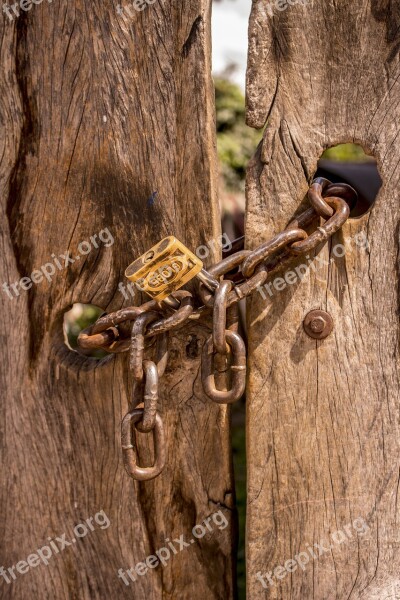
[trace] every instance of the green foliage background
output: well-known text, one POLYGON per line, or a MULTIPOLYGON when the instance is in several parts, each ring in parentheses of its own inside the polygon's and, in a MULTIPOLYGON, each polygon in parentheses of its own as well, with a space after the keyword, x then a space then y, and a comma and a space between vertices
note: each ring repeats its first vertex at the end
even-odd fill
POLYGON ((253 155, 262 137, 262 131, 252 129, 245 124, 245 98, 240 88, 235 84, 223 78, 214 78, 215 90, 217 135, 217 144, 221 173, 225 186, 229 190, 244 191, 244 183, 247 164, 253 155))
MULTIPOLYGON (((215 90, 217 137, 217 147, 221 173, 226 190, 244 191, 246 168, 258 145, 262 138, 263 130, 255 130, 245 125, 245 99, 240 87, 228 80, 221 77, 214 77, 215 90)), ((351 144, 342 144, 326 150, 322 158, 344 162, 363 162, 370 159, 359 145, 351 144)))

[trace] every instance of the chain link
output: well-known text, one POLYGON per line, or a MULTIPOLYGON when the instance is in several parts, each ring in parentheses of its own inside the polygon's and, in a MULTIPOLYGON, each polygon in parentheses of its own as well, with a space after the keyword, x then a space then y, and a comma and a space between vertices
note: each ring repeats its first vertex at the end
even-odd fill
POLYGON ((213 336, 210 336, 206 341, 203 347, 202 358, 202 382, 204 390, 208 397, 218 404, 230 404, 235 402, 241 398, 245 390, 246 378, 246 350, 244 342, 239 334, 229 330, 225 330, 226 344, 229 346, 231 354, 231 362, 230 366, 231 376, 231 388, 226 390, 218 390, 216 386, 213 362, 213 358, 215 351, 213 336))
POLYGON ((121 437, 124 465, 127 472, 132 478, 141 481, 147 481, 155 478, 161 473, 165 465, 166 450, 164 426, 160 415, 156 413, 155 424, 152 434, 154 439, 154 448, 155 458, 153 466, 144 468, 137 465, 135 447, 133 443, 134 432, 133 425, 135 425, 143 419, 144 409, 134 409, 126 414, 121 425, 121 437))
POLYGON ((246 350, 244 342, 237 332, 237 303, 251 294, 277 272, 289 265, 296 257, 309 253, 339 230, 348 218, 357 198, 357 193, 349 185, 340 183, 334 184, 323 178, 316 178, 310 187, 308 197, 311 207, 303 211, 281 232, 252 251, 241 248, 244 240, 232 243, 235 252, 206 271, 202 270, 196 296, 185 290, 176 291, 162 301, 149 301, 139 307, 129 307, 101 317, 95 324, 80 333, 77 344, 84 349, 102 349, 111 353, 130 351, 130 365, 134 382, 133 387, 132 406, 122 422, 122 445, 125 468, 131 477, 140 481, 146 481, 157 477, 164 468, 166 449, 163 421, 157 410, 159 395, 159 380, 164 373, 168 358, 168 345, 167 332, 180 328, 189 321, 199 319, 212 311, 213 321, 212 335, 205 342, 202 353, 202 382, 205 393, 213 402, 230 404, 240 399, 245 391, 246 375, 246 350), (154 466, 144 468, 137 466, 134 430, 154 436, 154 466), (156 356, 153 361, 144 357, 151 345, 145 341, 156 336, 156 356), (326 222, 309 235, 304 229, 321 217, 326 222), (219 389, 221 382, 226 389, 219 389))

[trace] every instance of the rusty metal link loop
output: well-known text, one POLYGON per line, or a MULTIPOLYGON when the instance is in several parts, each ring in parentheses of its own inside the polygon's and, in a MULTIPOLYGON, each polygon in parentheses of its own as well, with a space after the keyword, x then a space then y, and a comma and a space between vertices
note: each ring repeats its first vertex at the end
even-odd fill
POLYGON ((321 177, 317 177, 319 178, 314 179, 309 189, 308 194, 308 198, 312 207, 313 207, 317 214, 325 219, 329 219, 334 213, 333 209, 329 205, 323 198, 323 194, 326 189, 331 183, 330 181, 321 177))
MULTIPOLYGON (((242 264, 243 260, 250 254, 250 250, 241 250, 226 258, 209 268, 209 272, 216 277, 224 276, 225 275, 242 264)), ((205 306, 212 307, 214 303, 214 296, 201 282, 198 288, 198 292, 201 299, 205 306)))
POLYGON ((161 307, 170 308, 176 310, 179 308, 180 304, 171 294, 164 299, 160 302, 161 307))
POLYGON ((159 318, 159 314, 153 310, 139 315, 132 326, 130 353, 130 366, 134 380, 139 382, 143 381, 144 374, 143 367, 143 359, 145 347, 145 332, 148 325, 159 318))
POLYGON ((204 344, 202 355, 202 382, 204 390, 208 397, 215 402, 221 404, 230 404, 235 402, 240 399, 244 392, 246 380, 246 351, 244 343, 240 335, 227 329, 225 332, 226 339, 231 351, 232 359, 230 369, 232 375, 231 388, 228 390, 217 390, 215 383, 215 377, 213 363, 214 350, 213 338, 211 335, 204 344))
POLYGON ((135 408, 143 402, 144 405, 143 420, 137 423, 136 424, 136 428, 143 433, 148 433, 154 428, 156 419, 158 399, 159 397, 159 375, 157 365, 152 361, 146 360, 143 362, 144 376, 144 391, 143 398, 138 392, 141 387, 140 383, 135 380, 134 384, 133 403, 135 408))
POLYGON ((159 396, 159 381, 164 374, 167 367, 169 353, 168 352, 168 334, 164 332, 157 340, 156 364, 150 360, 143 360, 143 368, 145 376, 145 382, 143 399, 144 403, 144 409, 143 422, 137 424, 136 428, 146 433, 154 429, 156 413, 159 396))
POLYGON ((125 341, 119 342, 119 332, 117 328, 119 324, 134 320, 141 314, 153 310, 159 309, 158 303, 152 300, 138 307, 128 307, 119 311, 102 316, 91 326, 81 331, 78 337, 78 344, 81 348, 88 349, 97 349, 102 348, 110 353, 125 351, 130 346, 124 343, 125 341))
POLYGON ((143 390, 143 382, 136 380, 133 382, 132 405, 132 409, 136 408, 139 404, 144 403, 144 414, 143 423, 137 424, 137 429, 143 432, 149 432, 154 428, 155 418, 159 396, 159 380, 164 374, 168 360, 168 334, 163 334, 158 338, 157 343, 156 362, 149 360, 143 360, 144 380, 144 393, 143 390))
POLYGON ((250 254, 243 262, 241 269, 244 277, 248 278, 252 276, 258 264, 264 262, 275 253, 293 242, 304 240, 309 236, 303 229, 291 228, 280 233, 270 240, 262 244, 250 254))
POLYGON ((100 317, 92 327, 92 333, 95 334, 104 331, 110 327, 116 326, 127 321, 134 321, 140 314, 159 309, 159 305, 156 301, 152 300, 138 307, 129 307, 100 317))
POLYGON ((134 425, 143 419, 144 409, 134 409, 126 414, 121 425, 121 441, 123 456, 124 466, 129 476, 138 481, 148 481, 154 479, 161 473, 165 466, 166 450, 164 427, 161 416, 156 413, 155 421, 155 425, 152 431, 154 442, 154 453, 155 457, 153 466, 149 467, 140 467, 137 463, 136 450, 133 442, 134 436, 134 425))
MULTIPOLYGON (((101 348, 110 353, 119 353, 124 352, 130 349, 131 343, 130 338, 121 339, 120 333, 116 327, 120 324, 125 324, 130 321, 135 321, 141 314, 151 311, 162 311, 165 300, 160 303, 153 301, 148 302, 139 307, 129 307, 116 312, 104 316, 97 320, 95 324, 81 331, 78 337, 78 345, 84 349, 97 349, 101 348)), ((176 309, 171 316, 160 319, 148 326, 145 333, 145 338, 156 336, 175 328, 186 322, 194 312, 194 300, 192 294, 184 289, 173 293, 169 298, 172 306, 176 309)), ((165 307, 170 309, 168 303, 165 307)))
POLYGON ((231 281, 225 281, 220 282, 214 296, 213 319, 213 335, 212 333, 214 347, 217 353, 221 355, 226 355, 228 351, 226 339, 227 313, 227 301, 228 295, 231 290, 233 285, 231 281))
POLYGON ((168 346, 168 334, 167 332, 159 336, 157 340, 157 344, 156 361, 158 376, 160 379, 164 375, 168 360, 169 355, 168 346))
POLYGON ((114 327, 107 327, 107 329, 98 333, 93 333, 93 325, 79 332, 78 340, 81 347, 89 350, 93 349, 97 349, 106 348, 113 344, 117 340, 119 336, 118 330, 114 327))
MULTIPOLYGON (((263 263, 256 267, 254 275, 246 281, 243 282, 234 286, 228 296, 227 303, 227 309, 253 293, 257 288, 265 283, 269 275, 269 272, 263 263)), ((199 287, 199 292, 205 305, 210 308, 214 306, 214 295, 203 288, 199 287)), ((233 254, 229 259, 225 259, 218 264, 218 265, 235 257, 233 254)), ((246 252, 246 257, 251 252, 246 250, 241 252, 246 252)), ((227 268, 229 273, 228 264, 224 267, 227 268)))
POLYGON ((256 268, 253 276, 239 285, 235 286, 229 295, 228 299, 227 306, 230 307, 238 302, 243 299, 251 295, 254 291, 265 283, 269 275, 269 272, 264 264, 259 264, 256 268))
POLYGON ((188 291, 181 290, 174 293, 173 297, 179 301, 179 308, 170 316, 159 320, 149 325, 145 337, 150 337, 164 333, 177 328, 188 320, 194 311, 194 302, 193 295, 188 291))
MULTIPOLYGON (((144 403, 143 421, 136 425, 137 429, 142 432, 147 433, 154 429, 157 410, 157 406, 159 397, 159 380, 163 375, 165 371, 168 359, 168 334, 164 332, 157 340, 156 362, 149 360, 143 360, 143 352, 140 341, 140 347, 137 346, 132 352, 135 354, 134 359, 135 366, 137 366, 141 356, 142 358, 143 379, 139 379, 134 373, 133 399, 132 404, 135 409, 139 403, 144 403), (143 380, 144 378, 144 391, 143 398, 141 392, 143 380)), ((147 325, 143 315, 141 322, 141 329, 147 325)))
POLYGON ((207 272, 204 268, 197 274, 197 278, 211 291, 215 291, 218 287, 218 281, 208 270, 207 272))
POLYGON ((349 205, 350 210, 353 209, 357 200, 357 192, 350 185, 342 183, 335 184, 324 178, 320 177, 313 180, 312 184, 308 192, 308 198, 311 205, 319 216, 325 219, 329 219, 334 215, 334 211, 327 198, 338 197, 346 201, 349 205))
POLYGON ((325 190, 322 197, 339 197, 347 202, 351 212, 355 207, 358 199, 358 195, 355 189, 349 185, 344 183, 331 183, 325 190))
POLYGON ((331 197, 326 199, 327 204, 334 209, 334 214, 322 227, 318 227, 316 231, 303 241, 296 242, 291 245, 290 250, 293 254, 298 255, 310 252, 318 246, 322 242, 328 239, 337 231, 341 228, 348 218, 350 213, 350 209, 347 202, 337 197, 331 197))

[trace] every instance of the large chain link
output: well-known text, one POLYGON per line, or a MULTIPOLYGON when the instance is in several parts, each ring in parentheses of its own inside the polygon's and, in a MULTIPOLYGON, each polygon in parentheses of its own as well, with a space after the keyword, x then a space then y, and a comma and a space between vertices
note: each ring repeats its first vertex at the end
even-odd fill
POLYGON ((298 256, 309 253, 339 230, 346 221, 357 199, 356 191, 345 183, 333 184, 324 178, 316 178, 307 192, 311 207, 301 213, 281 232, 252 251, 243 249, 234 244, 236 252, 210 268, 199 284, 196 296, 189 291, 179 290, 160 302, 152 300, 138 307, 129 307, 101 317, 95 324, 80 333, 78 340, 79 346, 85 349, 102 349, 114 354, 130 350, 130 366, 134 382, 132 404, 122 422, 122 445, 125 468, 130 476, 141 481, 153 479, 160 474, 165 465, 166 445, 162 419, 157 410, 159 395, 159 380, 165 370, 168 358, 168 332, 181 327, 188 321, 196 320, 212 311, 213 333, 205 342, 202 354, 202 383, 206 395, 216 403, 232 403, 241 398, 245 390, 246 376, 246 350, 244 342, 237 331, 237 303, 251 294, 277 272, 282 270, 298 256), (144 468, 137 465, 134 437, 134 428, 144 433, 153 433, 155 458, 153 466, 144 468), (309 235, 304 229, 321 217, 326 222, 309 235), (155 356, 153 361, 144 357, 154 337, 158 339, 154 348, 155 356))

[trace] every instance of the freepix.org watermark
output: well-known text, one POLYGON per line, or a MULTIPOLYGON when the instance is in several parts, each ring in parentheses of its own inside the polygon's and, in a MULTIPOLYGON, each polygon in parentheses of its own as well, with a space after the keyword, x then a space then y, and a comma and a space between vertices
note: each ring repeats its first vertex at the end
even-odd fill
MULTIPOLYGON (((3 4, 3 11, 6 15, 8 17, 9 21, 13 21, 15 17, 19 17, 21 13, 19 12, 22 11, 27 12, 31 10, 33 5, 37 5, 42 4, 43 0, 19 0, 19 2, 15 2, 14 4, 10 5, 6 3, 3 4)), ((50 4, 51 4, 53 0, 45 0, 50 4)))
POLYGON ((28 556, 26 560, 21 560, 15 565, 8 568, 0 567, 0 574, 8 585, 17 579, 17 574, 26 574, 30 569, 35 568, 43 564, 47 566, 51 558, 77 542, 79 538, 84 538, 90 531, 94 531, 97 527, 101 529, 107 529, 111 523, 103 509, 91 517, 87 518, 84 523, 80 523, 75 526, 73 530, 74 537, 68 542, 65 532, 60 536, 54 538, 48 538, 48 544, 43 546, 28 556))
POLYGON ((346 239, 345 244, 337 244, 332 247, 330 260, 325 260, 320 254, 312 258, 308 255, 305 256, 306 262, 299 265, 291 270, 286 271, 283 277, 277 276, 270 282, 256 288, 264 300, 271 298, 275 293, 285 290, 288 286, 296 284, 307 276, 311 269, 315 274, 317 269, 328 265, 336 258, 340 258, 344 257, 349 246, 354 243, 358 247, 362 249, 369 250, 369 244, 365 232, 360 232, 353 237, 346 239))
POLYGON ((18 297, 22 291, 28 291, 35 284, 40 284, 45 279, 50 282, 57 271, 63 270, 81 259, 81 257, 89 254, 93 248, 99 248, 99 244, 102 243, 107 248, 113 245, 114 239, 108 228, 107 228, 91 236, 90 241, 86 240, 82 241, 78 246, 78 255, 71 257, 70 252, 66 251, 65 254, 61 254, 57 256, 54 254, 51 255, 52 262, 48 262, 37 269, 33 270, 30 276, 22 277, 19 281, 12 283, 2 283, 2 291, 11 299, 18 297))
POLYGON ((280 11, 280 12, 284 11, 290 7, 288 6, 293 6, 297 4, 304 6, 310 3, 310 0, 269 0, 265 5, 265 9, 270 17, 274 16, 275 11, 280 11))
POLYGON ((193 537, 189 540, 185 542, 184 535, 180 535, 180 537, 171 541, 167 538, 165 541, 165 546, 156 551, 155 554, 147 557, 143 561, 138 563, 133 567, 124 571, 121 567, 118 571, 118 576, 126 586, 130 586, 130 582, 136 582, 138 577, 144 576, 150 569, 154 569, 161 564, 165 567, 170 559, 175 555, 194 544, 196 540, 204 537, 209 532, 213 532, 214 526, 221 530, 225 529, 228 525, 228 522, 221 510, 206 518, 201 524, 194 526, 192 530, 193 537))
POLYGON ((147 8, 148 5, 153 5, 158 0, 131 0, 131 3, 123 6, 122 7, 119 3, 116 8, 118 14, 123 15, 125 10, 131 18, 133 16, 135 11, 140 12, 147 8))
POLYGON ((305 572, 308 562, 319 559, 322 555, 331 552, 334 547, 352 541, 354 532, 359 535, 365 535, 370 529, 364 519, 360 517, 355 519, 352 523, 347 524, 343 528, 332 533, 330 537, 330 541, 323 540, 312 545, 306 544, 305 549, 291 559, 286 560, 284 565, 279 565, 272 571, 263 574, 259 571, 256 575, 256 578, 265 589, 276 584, 279 580, 283 580, 289 573, 293 573, 300 568, 305 572))

